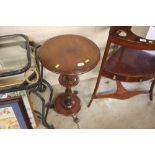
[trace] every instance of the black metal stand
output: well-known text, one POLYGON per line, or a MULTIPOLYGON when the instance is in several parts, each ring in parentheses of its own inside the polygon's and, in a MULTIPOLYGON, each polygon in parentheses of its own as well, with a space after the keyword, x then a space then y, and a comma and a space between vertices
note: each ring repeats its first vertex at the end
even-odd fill
MULTIPOLYGON (((36 67, 39 73, 39 78, 38 82, 34 83, 35 84, 30 84, 26 81, 25 81, 21 84, 15 85, 15 86, 2 89, 0 89, 0 94, 3 94, 16 91, 28 90, 30 95, 32 93, 35 94, 41 101, 42 106, 41 112, 34 110, 34 112, 39 116, 37 117, 41 119, 43 125, 47 128, 49 129, 53 129, 55 128, 53 124, 49 125, 47 121, 47 118, 49 110, 53 105, 52 106, 53 89, 51 85, 44 79, 43 78, 43 67, 41 63, 40 65, 37 49, 42 45, 38 45, 34 42, 28 42, 28 37, 24 36, 26 39, 27 40, 28 56, 29 59, 28 60, 29 67, 31 63, 30 56, 30 47, 28 46, 31 46, 33 52, 35 52, 35 55, 36 67), (47 87, 50 89, 50 93, 48 101, 46 102, 44 98, 40 93, 45 91, 47 87)), ((4 77, 10 75, 16 75, 20 72, 18 71, 14 72, 10 72, 5 75, 6 74, 0 76, 4 77)), ((33 73, 29 76, 28 80, 32 80, 37 76, 35 75, 37 74, 33 73)), ((13 34, 11 37, 14 36, 13 34)))
POLYGON ((52 108, 52 104, 53 90, 52 86, 44 79, 43 78, 43 66, 44 65, 40 64, 38 54, 38 48, 42 45, 38 45, 34 42, 32 41, 31 40, 30 45, 34 47, 35 51, 36 62, 38 69, 39 67, 40 82, 37 87, 30 89, 30 94, 32 93, 36 95, 41 101, 42 105, 42 109, 41 111, 43 112, 36 111, 36 110, 34 111, 38 116, 39 119, 41 119, 42 123, 45 127, 49 129, 53 129, 55 128, 53 124, 49 125, 47 121, 47 119, 48 113, 50 108, 52 108), (47 87, 49 88, 50 92, 49 98, 47 102, 45 102, 45 100, 41 94, 38 92, 42 92, 41 93, 45 91, 47 87))
MULTIPOLYGON (((29 85, 28 87, 26 82, 24 82, 19 86, 14 87, 12 88, 8 88, 4 90, 0 90, 0 94, 3 94, 16 91, 27 90, 28 90, 30 95, 31 93, 35 94, 41 101, 42 107, 41 112, 34 110, 34 111, 38 116, 38 118, 40 118, 42 122, 42 123, 45 127, 49 129, 53 129, 55 128, 54 125, 49 125, 47 122, 47 118, 49 110, 52 106, 53 89, 51 85, 44 79, 42 78, 40 83, 38 85, 34 85, 30 87, 29 85), (44 91, 48 88, 47 87, 50 89, 50 93, 49 98, 47 102, 45 100, 41 94, 38 92, 46 92, 44 91)), ((32 80, 34 77, 35 76, 30 76, 32 77, 28 78, 32 80)))
POLYGON ((43 112, 36 111, 36 110, 34 111, 38 116, 39 119, 41 119, 42 123, 45 127, 49 129, 53 129, 55 128, 54 125, 49 125, 47 121, 47 118, 49 110, 52 106, 52 105, 53 89, 51 85, 44 79, 43 78, 43 67, 41 64, 41 72, 40 70, 41 79, 40 83, 37 87, 30 89, 29 93, 31 94, 32 93, 36 95, 41 101, 42 105, 42 109, 41 111, 43 112), (41 92, 41 93, 46 91, 47 87, 49 88, 50 92, 49 98, 47 102, 45 102, 45 100, 39 92, 41 92))
POLYGON ((38 115, 38 118, 42 120, 42 124, 47 128, 49 129, 53 129, 56 128, 52 125, 49 125, 47 121, 47 118, 50 107, 51 109, 52 104, 53 88, 51 86, 46 80, 42 79, 42 84, 37 87, 30 90, 29 92, 30 94, 32 93, 36 95, 41 101, 42 105, 42 109, 41 111, 43 112, 35 111, 37 110, 33 111, 38 115), (39 92, 44 92, 48 86, 49 90, 50 88, 50 95, 48 100, 46 104, 45 100, 39 92))

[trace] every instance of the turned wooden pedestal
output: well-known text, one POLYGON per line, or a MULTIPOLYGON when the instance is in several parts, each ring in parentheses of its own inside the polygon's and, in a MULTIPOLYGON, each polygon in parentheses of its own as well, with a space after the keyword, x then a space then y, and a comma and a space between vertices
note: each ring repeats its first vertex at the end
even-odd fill
POLYGON ((46 41, 41 48, 40 47, 39 54, 40 60, 44 67, 53 72, 58 73, 60 74, 59 78, 59 82, 62 86, 66 87, 65 93, 61 94, 57 96, 54 102, 54 106, 57 112, 58 112, 65 115, 70 115, 78 113, 81 107, 80 98, 76 95, 78 94, 74 92, 73 93, 71 88, 75 86, 79 83, 79 79, 78 75, 81 74, 85 73, 91 70, 96 66, 99 61, 100 57, 100 52, 98 46, 90 40, 84 37, 77 35, 60 35, 62 36, 57 36, 46 41))
POLYGON ((70 115, 76 113, 78 113, 81 107, 80 102, 80 100, 78 96, 74 93, 72 91, 71 87, 76 86, 79 82, 79 77, 76 75, 60 75, 59 79, 59 83, 63 86, 66 87, 65 93, 64 94, 60 94, 56 99, 54 103, 55 107, 58 112, 63 114, 66 115, 70 115))

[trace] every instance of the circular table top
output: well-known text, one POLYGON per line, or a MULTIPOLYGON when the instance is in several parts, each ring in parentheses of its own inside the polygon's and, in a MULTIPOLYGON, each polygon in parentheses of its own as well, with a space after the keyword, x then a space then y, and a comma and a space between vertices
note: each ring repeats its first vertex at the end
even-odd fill
POLYGON ((43 44, 39 50, 39 57, 41 62, 45 68, 56 73, 64 74, 68 75, 81 74, 89 71, 95 67, 99 61, 100 57, 100 51, 96 44, 94 43, 90 40, 82 36, 76 35, 61 35, 55 37, 48 40, 43 44))

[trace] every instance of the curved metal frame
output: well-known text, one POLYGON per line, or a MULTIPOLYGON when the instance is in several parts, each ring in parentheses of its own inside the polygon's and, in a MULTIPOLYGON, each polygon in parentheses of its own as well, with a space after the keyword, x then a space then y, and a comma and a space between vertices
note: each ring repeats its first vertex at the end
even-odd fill
MULTIPOLYGON (((9 72, 5 72, 0 74, 0 77, 4 77, 8 76, 17 75, 23 73, 30 68, 31 64, 30 50, 29 41, 28 37, 26 35, 20 34, 16 34, 12 35, 0 36, 0 39, 3 39, 7 37, 11 38, 16 37, 20 37, 24 38, 26 42, 25 43, 26 48, 27 52, 27 56, 28 62, 25 66, 26 67, 21 68, 23 69, 16 70, 9 72)), ((5 48, 7 46, 9 46, 13 44, 8 45, 10 44, 8 42, 5 46, 4 44, 5 48)), ((19 43, 16 44, 19 45, 19 43)))
POLYGON ((30 45, 34 47, 35 49, 36 63, 38 68, 39 68, 38 72, 39 71, 40 78, 40 82, 36 88, 32 88, 29 93, 31 94, 31 93, 35 94, 39 99, 40 97, 40 99, 42 103, 42 111, 41 113, 35 110, 35 113, 38 114, 38 119, 39 117, 42 121, 42 123, 46 128, 50 129, 52 129, 56 128, 52 125, 49 125, 47 121, 47 117, 48 115, 49 109, 53 107, 52 105, 53 89, 51 85, 44 79, 43 78, 43 66, 41 63, 41 67, 39 63, 38 48, 42 46, 40 45, 38 45, 34 42, 30 42, 30 45), (38 94, 38 90, 40 92, 44 92, 48 86, 49 90, 50 88, 50 93, 49 98, 46 104, 45 100, 39 92, 38 94))
MULTIPOLYGON (((24 35, 20 34, 16 34, 14 35, 1 36, 4 37, 2 38, 7 37, 22 36, 26 41, 26 47, 28 52, 27 53, 28 63, 25 67, 20 70, 13 71, 6 73, 1 73, 0 77, 4 77, 8 76, 15 75, 25 72, 26 70, 30 68, 31 64, 30 47, 31 45, 33 49, 34 48, 35 55, 36 59, 35 59, 37 67, 39 74, 39 81, 34 84, 30 84, 26 81, 18 85, 17 85, 0 90, 0 94, 8 93, 9 92, 25 90, 29 90, 29 93, 33 93, 41 100, 42 108, 41 112, 35 111, 35 112, 40 115, 38 117, 42 120, 42 124, 47 128, 50 129, 54 129, 54 127, 53 125, 49 125, 47 121, 47 118, 49 110, 52 106, 53 89, 51 85, 44 79, 43 78, 43 66, 39 64, 39 58, 37 53, 37 49, 41 46, 39 45, 37 45, 33 42, 29 42, 28 37, 24 35), (44 92, 48 86, 49 90, 50 88, 50 95, 48 100, 46 104, 45 100, 39 92, 44 92)), ((32 80, 35 78, 36 74, 33 72, 29 77, 29 78, 27 79, 32 80)))

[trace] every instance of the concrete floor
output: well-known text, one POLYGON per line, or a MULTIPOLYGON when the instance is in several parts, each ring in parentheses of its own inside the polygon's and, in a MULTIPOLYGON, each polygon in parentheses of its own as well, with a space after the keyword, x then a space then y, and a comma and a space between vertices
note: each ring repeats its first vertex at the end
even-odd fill
MULTIPOLYGON (((155 100, 151 102, 149 100, 148 94, 144 94, 136 96, 126 100, 106 99, 94 100, 90 108, 86 108, 89 101, 95 85, 96 79, 94 79, 80 81, 79 85, 73 89, 79 91, 79 96, 81 99, 81 104, 82 106, 80 111, 77 115, 80 120, 79 124, 80 128, 85 129, 111 129, 124 128, 126 129, 131 128, 135 129, 140 128, 155 128, 155 100)), ((75 129, 79 127, 73 120, 71 116, 66 117, 58 113, 51 109, 48 116, 48 122, 54 124, 55 128, 60 129, 75 129)), ((103 78, 101 86, 98 91, 101 92, 104 90, 109 91, 115 91, 115 83, 109 79, 103 78), (109 83, 107 84, 107 80, 109 83)), ((148 90, 150 85, 150 81, 139 83, 123 83, 125 87, 131 90, 136 87, 140 89, 146 89, 148 90)), ((54 90, 54 97, 63 92, 64 92, 64 87, 58 85, 53 86, 54 90)), ((38 103, 41 102, 34 96, 32 96, 33 103, 35 109, 39 109, 38 103)), ((38 128, 44 128, 38 120, 37 119, 38 124, 38 128)), ((48 90, 43 94, 46 98, 48 95, 48 90)))

